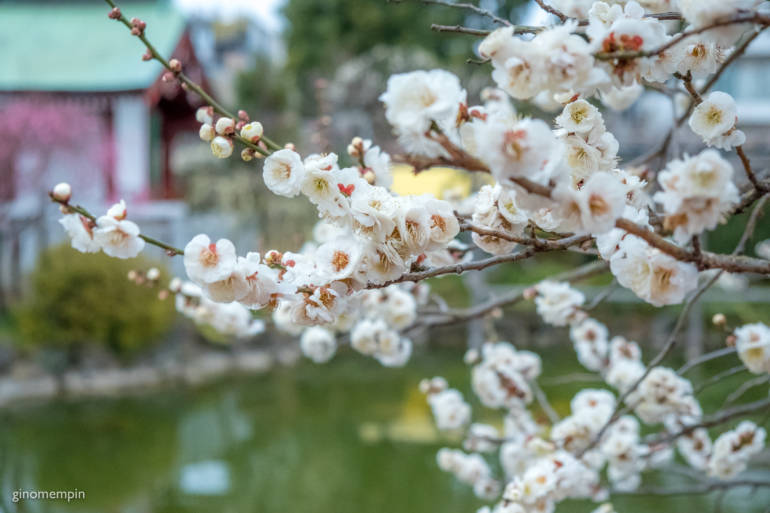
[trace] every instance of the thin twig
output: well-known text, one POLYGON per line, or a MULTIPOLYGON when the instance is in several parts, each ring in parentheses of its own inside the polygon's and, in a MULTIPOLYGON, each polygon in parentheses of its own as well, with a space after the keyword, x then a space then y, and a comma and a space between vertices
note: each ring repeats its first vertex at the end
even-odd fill
POLYGON ((770 379, 770 375, 764 374, 748 380, 743 383, 736 389, 727 396, 722 406, 724 408, 733 404, 752 388, 767 383, 770 379))
POLYGON ((566 22, 570 18, 563 13, 559 10, 550 5, 545 3, 544 0, 535 0, 538 5, 544 10, 549 13, 559 18, 562 23, 566 22))
POLYGON ((468 10, 480 15, 488 18, 494 22, 506 26, 510 26, 511 22, 497 16, 492 12, 488 10, 469 3, 455 2, 450 2, 442 0, 420 0, 423 4, 432 5, 438 5, 453 8, 468 10))
POLYGON ((733 354, 737 351, 735 347, 727 347, 702 355, 689 361, 679 369, 678 369, 676 374, 683 375, 696 366, 720 357, 733 354))
POLYGON ((696 387, 695 387, 693 391, 693 396, 698 394, 705 389, 719 382, 724 379, 735 375, 742 372, 746 371, 748 369, 742 364, 731 368, 721 372, 711 377, 696 387))
POLYGON ((485 37, 490 34, 489 30, 476 29, 459 25, 451 25, 431 24, 431 30, 438 32, 448 32, 465 34, 474 36, 479 37, 485 37))
MULTIPOLYGON (((153 59, 157 61, 180 81, 197 94, 219 114, 234 119, 238 119, 236 115, 229 111, 210 95, 199 85, 182 72, 172 68, 166 58, 159 53, 154 46, 147 38, 144 33, 139 33, 138 37, 148 50, 153 59)), ((249 148, 265 156, 269 155, 270 152, 236 134, 234 138, 249 148)), ((274 150, 282 148, 279 145, 263 135, 261 139, 268 147, 274 150)), ((123 24, 130 30, 132 29, 131 23, 127 17, 121 13, 120 17, 116 19, 123 24)), ((114 1, 109 0, 104 1, 113 8, 117 7, 114 1)))
POLYGON ((770 487, 770 481, 755 480, 749 479, 740 479, 742 480, 724 481, 711 481, 699 486, 687 488, 640 488, 634 491, 618 490, 614 489, 610 491, 611 495, 644 496, 654 495, 663 496, 690 495, 704 494, 719 490, 723 490, 740 487, 750 487, 754 488, 761 487, 770 487))
POLYGON ((651 445, 665 444, 677 439, 701 428, 710 428, 730 421, 736 418, 752 414, 758 411, 766 411, 770 406, 770 397, 756 401, 740 405, 726 410, 722 410, 716 414, 705 419, 698 423, 687 426, 677 432, 660 436, 648 442, 651 445))
POLYGON ((546 415, 551 423, 551 424, 555 424, 561 420, 559 415, 553 408, 547 398, 546 394, 535 380, 531 380, 529 384, 539 405, 546 415))

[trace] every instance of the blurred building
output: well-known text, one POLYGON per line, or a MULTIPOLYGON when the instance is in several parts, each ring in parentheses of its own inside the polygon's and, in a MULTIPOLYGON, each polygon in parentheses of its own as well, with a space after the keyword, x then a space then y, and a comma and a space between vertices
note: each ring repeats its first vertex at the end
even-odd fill
MULTIPOLYGON (((194 114, 201 100, 176 84, 162 81, 163 70, 159 62, 143 62, 144 45, 121 24, 107 18, 109 7, 103 2, 0 2, 0 164, 0 227, 2 239, 0 258, 0 290, 18 278, 21 265, 33 262, 36 251, 46 244, 45 216, 55 213, 45 194, 56 181, 69 181, 73 186, 77 201, 87 204, 97 212, 109 203, 123 198, 134 206, 132 218, 140 216, 163 225, 180 217, 183 207, 174 200, 181 194, 172 167, 171 154, 183 135, 198 132, 194 114), (31 249, 23 246, 31 239, 36 239, 31 249)), ((161 55, 178 57, 190 78, 209 87, 191 41, 189 28, 183 16, 167 2, 123 2, 128 17, 138 17, 147 22, 147 34, 161 55)))

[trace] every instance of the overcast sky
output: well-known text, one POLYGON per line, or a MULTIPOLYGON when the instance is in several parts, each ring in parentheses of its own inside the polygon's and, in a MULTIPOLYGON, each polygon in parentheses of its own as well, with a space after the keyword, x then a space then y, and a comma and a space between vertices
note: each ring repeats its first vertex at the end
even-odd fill
POLYGON ((232 18, 244 15, 252 16, 259 19, 265 27, 271 30, 279 30, 281 17, 276 12, 284 0, 174 0, 177 5, 185 11, 199 14, 206 17, 220 17, 224 19, 232 18))

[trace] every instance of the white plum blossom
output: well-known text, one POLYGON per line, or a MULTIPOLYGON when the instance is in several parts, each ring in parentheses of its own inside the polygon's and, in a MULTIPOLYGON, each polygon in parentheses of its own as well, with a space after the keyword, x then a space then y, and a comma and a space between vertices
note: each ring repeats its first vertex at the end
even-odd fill
POLYGON ((305 330, 300 338, 300 347, 304 355, 311 359, 316 363, 324 363, 330 360, 336 352, 337 344, 333 333, 325 328, 314 326, 305 330))
POLYGON ((60 218, 59 222, 64 228, 71 241, 72 248, 84 253, 92 253, 97 252, 101 249, 101 245, 94 238, 94 232, 95 224, 89 219, 76 213, 71 214, 67 214, 60 218))
POLYGON ((520 404, 528 404, 532 398, 532 392, 527 380, 536 378, 540 371, 540 359, 531 353, 518 351, 510 344, 506 342, 494 343, 485 344, 482 350, 482 361, 473 368, 472 377, 472 383, 473 389, 484 405, 493 408, 514 407, 520 404))
POLYGON ((636 237, 628 237, 621 240, 618 251, 614 254, 610 261, 610 268, 620 284, 630 289, 640 298, 655 306, 660 306, 681 303, 687 294, 697 287, 698 272, 696 266, 691 263, 679 261, 655 248, 650 247, 647 243, 636 237))
POLYGON ((745 470, 750 459, 764 449, 766 430, 750 421, 743 421, 735 429, 722 433, 714 442, 711 456, 708 463, 708 474, 719 479, 728 479, 733 477, 745 470))
POLYGON ((716 72, 719 66, 724 60, 725 54, 724 49, 710 38, 701 34, 688 37, 681 44, 684 48, 681 59, 677 68, 678 72, 685 75, 689 72, 693 78, 698 79, 706 77, 716 72))
POLYGON ((736 338, 735 345, 740 359, 750 372, 755 374, 770 373, 770 328, 765 323, 746 324, 735 330, 734 334, 736 338))
POLYGON ((145 248, 145 242, 140 236, 139 227, 134 223, 125 219, 126 215, 125 203, 121 200, 121 202, 112 206, 104 216, 99 217, 96 221, 96 226, 93 230, 93 239, 107 255, 118 258, 134 258, 145 248))
POLYGON ((737 109, 734 99, 728 94, 720 91, 716 91, 711 93, 699 104, 694 108, 689 120, 689 126, 709 146, 713 146, 725 150, 742 145, 745 141, 745 133, 735 128, 737 117, 736 113, 737 109))
POLYGON ((263 178, 266 186, 275 194, 286 197, 293 197, 299 194, 301 188, 305 177, 305 169, 300 156, 292 150, 288 149, 284 149, 275 152, 265 159, 263 170, 263 178))
POLYGON ((677 374, 673 370, 663 367, 654 367, 639 385, 637 389, 628 397, 627 403, 635 405, 634 410, 641 420, 648 424, 654 424, 662 422, 670 416, 677 416, 700 417, 700 408, 697 402, 693 397, 693 391, 691 383, 677 374))
POLYGON ((444 155, 445 151, 439 143, 425 137, 434 122, 442 132, 451 138, 456 131, 456 124, 461 105, 466 103, 466 94, 456 76, 446 71, 437 69, 428 71, 423 70, 393 75, 388 80, 386 91, 379 98, 385 105, 385 116, 396 132, 402 145, 407 151, 428 156, 444 155))
POLYGON ((220 239, 214 244, 206 234, 198 234, 185 246, 184 255, 184 264, 188 277, 195 282, 201 284, 207 284, 226 279, 234 272, 237 261, 235 248, 231 241, 224 239, 220 239))
POLYGON ((536 286, 537 295, 535 301, 537 312, 542 318, 544 322, 557 326, 565 326, 579 319, 581 316, 580 308, 585 301, 584 295, 580 292, 572 288, 568 283, 547 280, 540 283, 536 286))
POLYGON ((545 185, 553 178, 561 158, 562 149, 550 128, 543 120, 525 118, 514 124, 507 123, 490 116, 486 122, 479 123, 475 136, 479 157, 487 163, 494 178, 502 184, 510 184, 510 178, 525 178, 545 185))
POLYGON ((616 220, 620 217, 625 207, 626 195, 626 189, 614 175, 604 172, 599 172, 591 175, 578 191, 567 185, 561 184, 554 192, 554 198, 559 206, 557 217, 561 220, 560 226, 563 231, 579 234, 605 234, 614 228, 616 220))
POLYGON ((451 430, 461 428, 469 423, 471 416, 471 409, 469 404, 465 402, 461 394, 458 390, 449 388, 435 393, 428 394, 428 401, 434 416, 438 430, 451 430))
POLYGON ((498 496, 500 492, 500 483, 492 478, 492 470, 482 456, 475 453, 467 454, 459 450, 454 450, 446 448, 441 448, 437 454, 437 462, 440 469, 447 472, 454 474, 458 480, 474 486, 474 493, 481 498, 492 500, 498 496))
POLYGON ((653 196, 654 200, 661 204, 666 215, 665 227, 674 231, 674 238, 679 242, 685 242, 692 236, 714 228, 724 220, 724 215, 739 199, 738 191, 732 180, 733 168, 716 150, 706 150, 695 156, 672 160, 664 171, 658 174, 658 182, 662 189, 653 196))
POLYGON ((606 326, 591 318, 587 318, 578 324, 574 324, 570 329, 570 337, 573 343, 579 361, 587 369, 593 371, 599 371, 604 369, 608 363, 608 353, 609 349, 608 332, 606 326))

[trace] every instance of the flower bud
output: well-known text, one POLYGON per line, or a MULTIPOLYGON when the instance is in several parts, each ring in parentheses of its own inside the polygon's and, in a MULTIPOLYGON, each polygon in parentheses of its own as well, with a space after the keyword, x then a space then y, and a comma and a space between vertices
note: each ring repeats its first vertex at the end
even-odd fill
POLYGON ((127 209, 124 201, 123 200, 111 206, 107 211, 106 216, 111 217, 117 220, 124 220, 127 216, 127 209))
POLYGON ((737 337, 733 334, 732 334, 727 337, 726 338, 725 342, 727 347, 734 347, 736 343, 737 339, 737 337))
POLYGON ((182 281, 179 277, 174 277, 169 283, 168 289, 172 292, 176 293, 180 291, 182 286, 182 281))
POLYGON ((246 122, 249 122, 250 119, 248 114, 247 112, 243 110, 239 110, 237 114, 239 119, 246 122))
POLYGON ((363 146, 363 141, 361 137, 357 136, 353 138, 351 144, 356 147, 360 147, 363 146))
POLYGON ((127 273, 127 277, 129 281, 136 281, 138 276, 138 274, 135 270, 131 270, 127 273))
POLYGON ((108 18, 117 20, 120 19, 122 14, 120 9, 117 7, 113 7, 109 13, 108 18))
POLYGON ((148 280, 152 281, 156 281, 160 276, 160 272, 158 268, 152 267, 147 271, 146 276, 148 280))
POLYGON ((230 157, 233 151, 233 144, 231 140, 225 137, 220 136, 216 136, 211 142, 211 149, 213 154, 218 158, 226 158, 230 157))
POLYGON ((55 200, 61 202, 66 203, 70 200, 71 196, 71 185, 65 182, 63 182, 58 184, 53 188, 52 195, 55 200))
POLYGON ((294 143, 289 142, 284 145, 284 148, 287 149, 294 151, 296 151, 296 147, 294 143))
POLYGON ((209 142, 213 140, 216 135, 215 129, 208 123, 201 124, 199 131, 199 137, 204 141, 209 142))
POLYGON ((228 135, 234 133, 235 122, 232 118, 223 117, 218 119, 215 125, 216 130, 217 134, 222 135, 228 135))
POLYGON ((253 150, 249 148, 244 148, 241 152, 241 157, 243 161, 247 162, 251 161, 254 157, 254 150, 253 150))
POLYGON ((374 172, 371 169, 367 168, 365 172, 364 172, 362 176, 365 181, 370 185, 374 185, 374 184, 376 180, 376 176, 374 172))
POLYGON ((174 73, 178 73, 182 71, 182 66, 181 62, 177 59, 173 58, 168 62, 170 70, 174 73))
POLYGON ((166 72, 162 75, 161 79, 163 82, 168 83, 175 82, 176 78, 174 74, 170 72, 166 72))
POLYGON ((213 118, 214 112, 213 107, 209 106, 203 106, 198 108, 196 112, 196 120, 200 123, 205 123, 213 126, 214 122, 213 118))
POLYGON ((256 121, 244 125, 240 132, 241 137, 253 143, 257 143, 263 135, 263 127, 261 123, 256 121))
POLYGON ((145 61, 149 61, 153 58, 152 54, 148 49, 142 56, 142 60, 145 61))
POLYGON ((725 326, 727 321, 726 316, 722 313, 716 313, 712 318, 712 323, 717 327, 723 327, 725 326))

